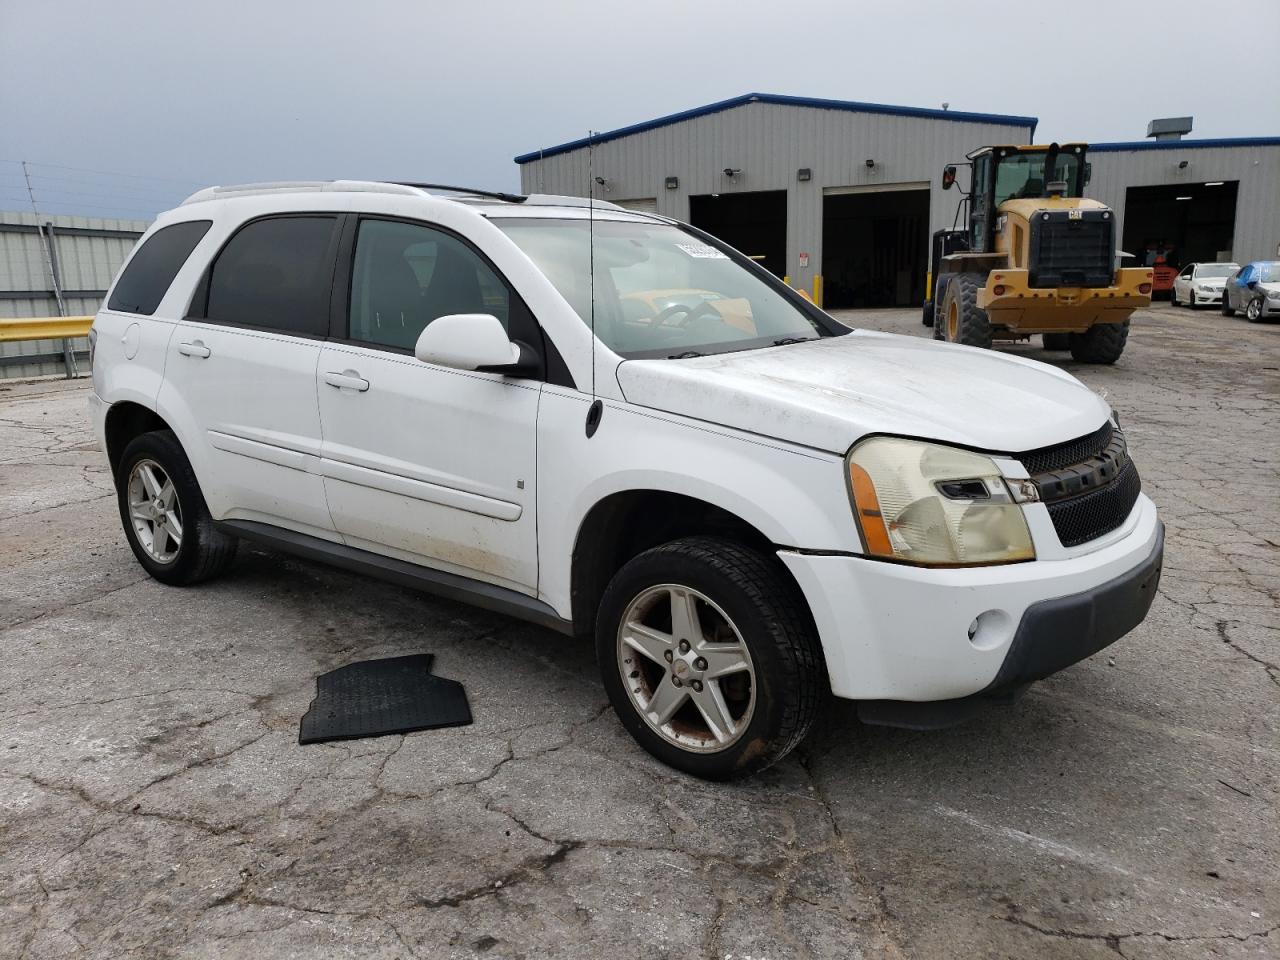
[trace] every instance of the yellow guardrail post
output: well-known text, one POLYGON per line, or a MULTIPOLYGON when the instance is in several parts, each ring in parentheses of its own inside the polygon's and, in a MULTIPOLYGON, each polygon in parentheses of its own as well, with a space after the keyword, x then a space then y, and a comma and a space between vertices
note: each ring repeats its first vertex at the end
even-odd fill
POLYGON ((815 305, 821 308, 823 305, 823 279, 821 275, 815 274, 813 281, 813 292, 812 299, 815 305))
POLYGON ((49 339, 58 339, 86 337, 93 322, 94 316, 71 316, 64 317, 0 318, 0 342, 14 342, 49 339))

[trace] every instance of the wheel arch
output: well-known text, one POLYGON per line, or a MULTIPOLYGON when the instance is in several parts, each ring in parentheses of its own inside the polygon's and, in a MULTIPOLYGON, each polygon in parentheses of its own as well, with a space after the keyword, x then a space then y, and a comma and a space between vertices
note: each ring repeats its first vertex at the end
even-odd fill
POLYGON ((141 434, 158 430, 173 430, 168 422, 153 409, 134 401, 121 401, 110 405, 105 416, 104 430, 106 450, 113 475, 117 471, 121 457, 129 442, 141 434))
MULTIPOLYGON (((725 537, 772 558, 779 546, 757 526, 730 509, 693 495, 655 488, 615 491, 596 501, 583 517, 574 540, 570 576, 571 613, 575 634, 582 637, 593 636, 599 602, 612 577, 625 563, 647 549, 685 537, 704 535, 725 537)), ((793 575, 779 561, 779 570, 794 583, 793 575)))

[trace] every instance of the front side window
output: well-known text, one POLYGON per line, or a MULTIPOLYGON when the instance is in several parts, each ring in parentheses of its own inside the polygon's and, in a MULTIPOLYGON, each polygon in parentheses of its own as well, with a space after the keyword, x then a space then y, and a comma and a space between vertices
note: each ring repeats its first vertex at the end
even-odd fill
POLYGON ((1194 270, 1194 265, 1189 265, 1183 269, 1179 276, 1182 278, 1186 278, 1188 279, 1191 277, 1194 270))
POLYGON ((208 219, 178 223, 162 228, 148 238, 132 257, 114 288, 107 309, 150 316, 155 312, 177 273, 212 225, 208 219))
POLYGON ((640 222, 539 219, 494 219, 494 222, 526 253, 587 325, 592 323, 592 262, 594 258, 594 326, 596 336, 616 353, 629 358, 668 357, 766 347, 780 340, 809 339, 832 334, 764 281, 724 253, 674 225, 640 222))
POLYGON ((380 220, 365 220, 360 223, 355 250, 349 309, 350 339, 412 351, 422 330, 437 317, 454 314, 491 314, 509 327, 511 297, 507 288, 485 261, 463 241, 445 232, 420 225, 380 220))
POLYGON ((332 279, 330 251, 336 220, 333 216, 277 217, 253 222, 242 228, 223 248, 211 270, 206 316, 209 320, 322 337, 328 333, 328 300, 332 279))

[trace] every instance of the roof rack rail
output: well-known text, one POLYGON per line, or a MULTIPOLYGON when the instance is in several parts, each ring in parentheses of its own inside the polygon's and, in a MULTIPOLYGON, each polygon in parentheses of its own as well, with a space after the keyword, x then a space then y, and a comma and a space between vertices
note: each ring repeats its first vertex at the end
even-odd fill
POLYGON ((462 186, 457 186, 444 184, 400 181, 391 182, 399 185, 423 189, 443 190, 447 191, 497 199, 509 202, 518 203, 524 203, 528 198, 523 195, 462 186))
POLYGON ((183 201, 183 205, 208 200, 239 195, 257 195, 275 193, 318 192, 357 192, 420 195, 413 185, 382 181, 341 180, 318 181, 285 181, 252 183, 207 187, 192 194, 183 201))
POLYGON ((597 199, 593 201, 586 197, 562 195, 531 194, 524 200, 529 206, 557 206, 586 208, 590 206, 596 209, 616 210, 631 212, 618 204, 603 200, 597 199))

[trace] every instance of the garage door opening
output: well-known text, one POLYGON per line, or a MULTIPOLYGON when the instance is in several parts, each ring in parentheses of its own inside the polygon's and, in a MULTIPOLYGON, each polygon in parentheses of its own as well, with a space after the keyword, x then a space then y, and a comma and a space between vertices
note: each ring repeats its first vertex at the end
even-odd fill
POLYGON ((1157 256, 1163 255, 1167 263, 1176 269, 1193 262, 1230 260, 1235 221, 1238 181, 1217 181, 1208 183, 1129 187, 1126 192, 1122 249, 1136 257, 1125 261, 1125 265, 1154 265, 1157 256))
POLYGON ((761 264, 781 278, 785 272, 787 191, 779 190, 690 196, 690 222, 695 226, 710 233, 761 264))
POLYGON ((823 249, 824 305, 833 308, 920 306, 925 297, 928 252, 929 190, 924 188, 829 193, 823 199, 823 249))

